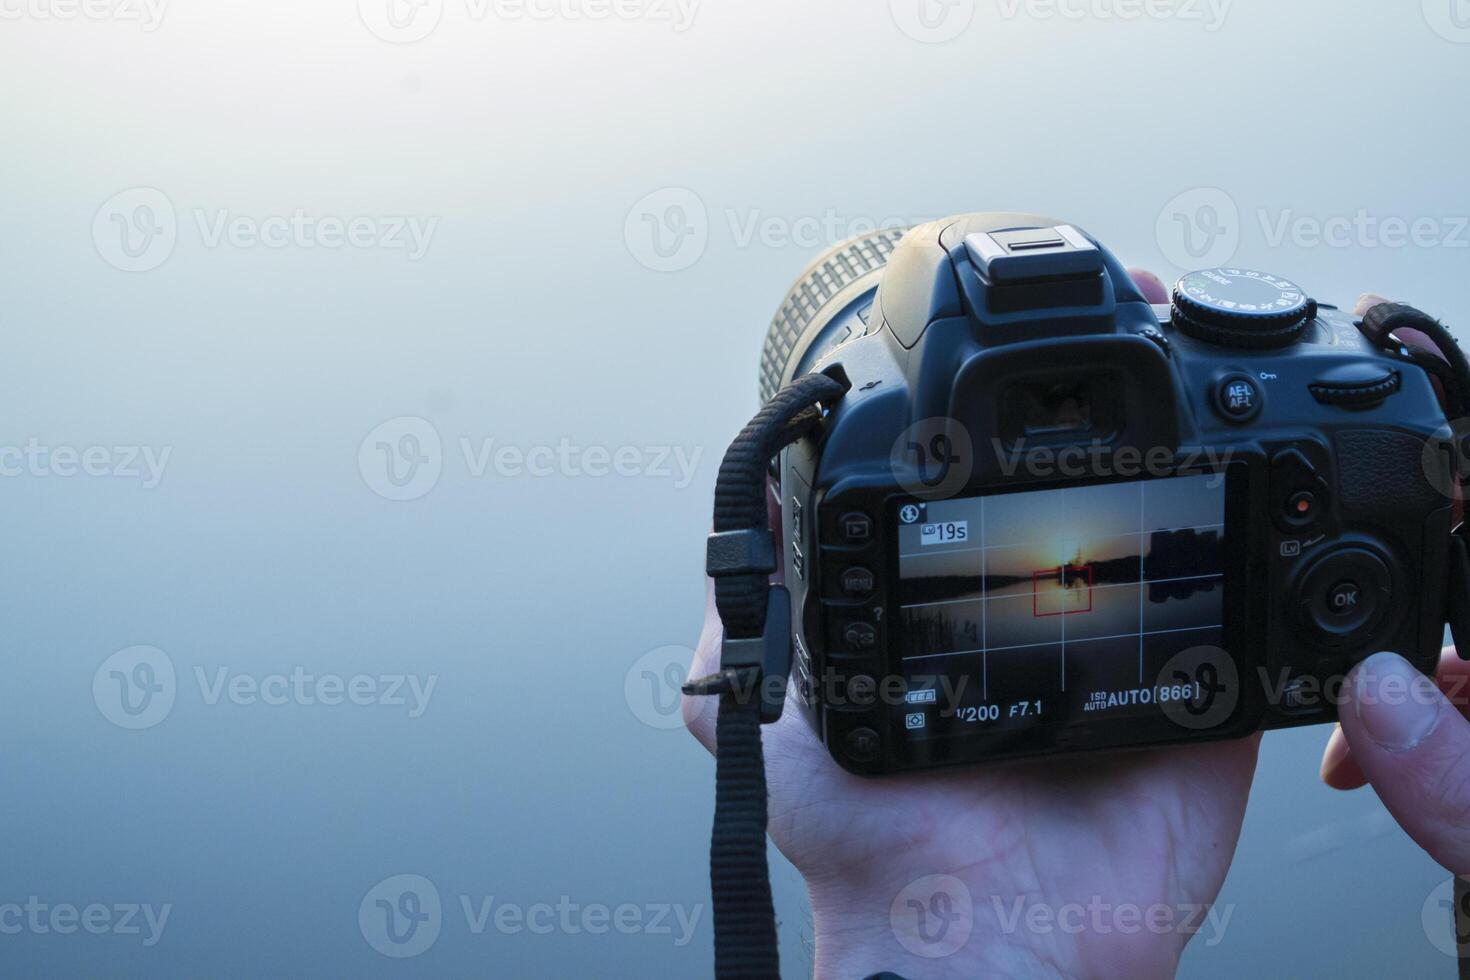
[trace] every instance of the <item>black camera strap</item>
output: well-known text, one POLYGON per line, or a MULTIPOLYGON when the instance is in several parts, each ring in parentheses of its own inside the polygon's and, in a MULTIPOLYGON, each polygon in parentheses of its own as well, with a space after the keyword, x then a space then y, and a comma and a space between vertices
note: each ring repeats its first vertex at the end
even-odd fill
POLYGON ((812 431, 821 421, 820 404, 841 399, 847 386, 822 374, 803 376, 776 394, 742 431, 725 454, 716 484, 713 533, 709 536, 706 571, 714 580, 716 606, 724 628, 719 672, 683 686, 690 696, 719 695, 716 729, 716 801, 710 855, 717 978, 779 978, 778 944, 766 853, 767 795, 760 726, 776 721, 781 714, 791 662, 790 595, 784 587, 769 584, 778 555, 767 514, 766 481, 771 460, 785 447, 812 431))

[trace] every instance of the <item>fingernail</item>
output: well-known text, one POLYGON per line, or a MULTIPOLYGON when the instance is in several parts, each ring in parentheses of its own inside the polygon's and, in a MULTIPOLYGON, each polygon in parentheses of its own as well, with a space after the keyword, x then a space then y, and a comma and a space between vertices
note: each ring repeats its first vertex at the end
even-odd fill
POLYGON ((1372 307, 1389 301, 1376 293, 1364 293, 1359 296, 1354 308, 1355 315, 1360 317, 1365 315, 1372 307))
POLYGON ((1389 652, 1380 652, 1363 661, 1354 671, 1354 707, 1360 722, 1373 741, 1386 750, 1398 752, 1413 748, 1432 730, 1438 719, 1440 705, 1432 690, 1432 682, 1400 656, 1389 652))

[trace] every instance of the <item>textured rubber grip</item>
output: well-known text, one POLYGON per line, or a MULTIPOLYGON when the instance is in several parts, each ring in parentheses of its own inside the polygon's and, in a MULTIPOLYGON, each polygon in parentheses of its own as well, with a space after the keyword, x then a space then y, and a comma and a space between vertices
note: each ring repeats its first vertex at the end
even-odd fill
POLYGON ((793 284, 772 321, 767 334, 760 362, 760 398, 762 404, 770 400, 782 386, 792 359, 801 355, 805 348, 801 341, 826 306, 848 286, 865 276, 882 268, 907 228, 885 228, 849 239, 834 246, 817 258, 793 284))

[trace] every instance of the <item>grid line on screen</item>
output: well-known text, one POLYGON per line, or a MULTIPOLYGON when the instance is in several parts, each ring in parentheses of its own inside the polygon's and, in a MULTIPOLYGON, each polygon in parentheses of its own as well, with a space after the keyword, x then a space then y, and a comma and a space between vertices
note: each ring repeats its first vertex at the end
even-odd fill
POLYGON ((1144 684, 1152 636, 1221 630, 1219 599, 1195 599, 1216 592, 1223 581, 1223 489, 1217 497, 1186 477, 1156 498, 1152 480, 963 498, 926 505, 922 524, 977 523, 967 542, 962 535, 955 544, 918 544, 933 531, 913 525, 900 540, 900 579, 917 584, 912 595, 901 597, 898 611, 912 627, 912 647, 903 651, 902 660, 915 660, 980 654, 981 695, 990 698, 990 652, 1057 646, 1060 690, 1067 690, 1069 647, 1137 637, 1137 681, 1144 684), (1136 526, 1121 533, 1106 533, 1108 523, 1136 526), (1117 590, 1137 589, 1136 604, 1117 590), (1136 555, 1136 565, 1118 564, 1136 555), (929 610, 916 620, 907 618, 921 610, 929 610), (923 559, 948 559, 948 566, 923 559))

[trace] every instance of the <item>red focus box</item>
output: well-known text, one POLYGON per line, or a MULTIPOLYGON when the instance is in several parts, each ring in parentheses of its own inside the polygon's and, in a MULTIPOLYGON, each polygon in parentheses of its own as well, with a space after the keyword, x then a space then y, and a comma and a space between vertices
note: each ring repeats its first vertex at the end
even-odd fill
POLYGON ((1091 612, 1093 608, 1093 591, 1094 583, 1092 565, 1068 566, 1033 571, 1033 618, 1041 618, 1053 616, 1078 614, 1091 612), (1061 592, 1064 598, 1071 595, 1071 590, 1066 587, 1067 580, 1080 574, 1086 577, 1086 607, 1046 612, 1041 611, 1041 593, 1040 586, 1043 579, 1060 579, 1062 585, 1061 592))

